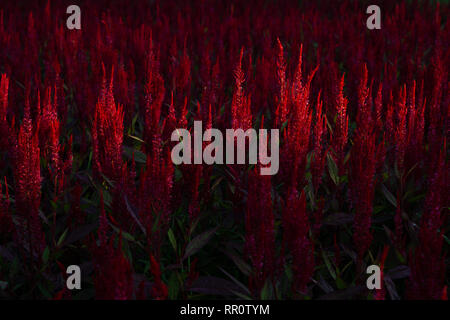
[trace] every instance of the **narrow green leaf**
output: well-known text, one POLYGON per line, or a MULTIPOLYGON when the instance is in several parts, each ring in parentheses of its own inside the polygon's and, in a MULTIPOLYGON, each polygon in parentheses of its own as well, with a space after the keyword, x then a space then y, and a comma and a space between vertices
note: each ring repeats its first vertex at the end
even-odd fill
POLYGON ((381 190, 388 201, 395 207, 397 207, 397 204, 396 199, 392 193, 386 188, 384 184, 381 184, 381 190))
POLYGON ((50 252, 48 245, 44 250, 42 257, 43 262, 45 265, 48 261, 50 252))
POLYGON ((57 243, 58 248, 66 238, 69 229, 66 229, 62 235, 60 237, 57 243))
POLYGON ((272 299, 272 292, 270 282, 271 281, 267 280, 266 281, 262 290, 261 291, 261 300, 267 300, 272 299))
POLYGON ((334 160, 330 154, 327 154, 327 158, 328 170, 331 178, 335 184, 336 185, 340 184, 339 183, 339 180, 338 169, 336 164, 334 160))
POLYGON ((172 246, 176 253, 177 249, 177 244, 176 239, 172 230, 171 228, 170 230, 169 228, 168 233, 169 240, 172 246))
POLYGON ((145 143, 145 141, 138 137, 130 134, 128 134, 128 138, 129 137, 139 142, 144 143, 145 143))
POLYGON ((210 239, 217 230, 217 227, 216 227, 201 234, 197 236, 187 245, 183 259, 183 260, 191 256, 200 250, 210 239))
POLYGON ((177 298, 179 290, 179 285, 177 275, 175 272, 171 274, 171 275, 168 282, 168 295, 169 299, 173 300, 177 298))
POLYGON ((343 289, 347 288, 347 286, 343 279, 341 279, 338 275, 336 279, 336 284, 338 289, 343 289))
POLYGON ((326 265, 327 268, 329 272, 333 278, 335 281, 336 279, 336 274, 334 269, 328 257, 322 249, 322 256, 326 265))
POLYGON ((226 271, 220 267, 218 268, 223 272, 236 284, 241 288, 249 295, 251 294, 248 288, 243 284, 226 271))

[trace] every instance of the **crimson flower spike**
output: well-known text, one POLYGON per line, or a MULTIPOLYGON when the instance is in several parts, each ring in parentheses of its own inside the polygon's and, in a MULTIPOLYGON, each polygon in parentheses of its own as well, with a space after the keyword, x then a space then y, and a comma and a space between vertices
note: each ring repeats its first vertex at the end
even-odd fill
POLYGON ((380 279, 381 285, 381 289, 376 291, 374 296, 375 300, 385 300, 386 292, 384 281, 384 267, 385 263, 389 250, 389 246, 385 245, 381 254, 380 260, 379 261, 379 265, 381 273, 381 281, 380 279))
POLYGON ((284 52, 283 47, 279 39, 277 37, 277 45, 278 53, 276 62, 277 72, 277 79, 279 90, 277 100, 277 107, 275 117, 275 128, 283 125, 287 119, 288 111, 288 93, 286 75, 286 63, 284 57, 284 52))
POLYGON ((2 74, 0 81, 0 149, 6 149, 9 143, 8 138, 10 134, 9 126, 7 121, 8 105, 8 97, 9 79, 6 74, 2 74))
POLYGON ((9 195, 8 187, 6 177, 5 175, 4 180, 5 189, 5 193, 3 196, 3 188, 1 185, 0 188, 0 234, 10 234, 11 230, 13 226, 12 218, 9 211, 10 200, 9 195))
POLYGON ((19 219, 23 221, 18 227, 18 231, 20 240, 24 246, 28 246, 31 256, 35 255, 40 256, 44 248, 44 237, 39 216, 39 212, 41 193, 40 153, 37 128, 33 128, 30 112, 29 103, 25 107, 23 122, 19 129, 15 151, 15 164, 13 170, 15 185, 15 196, 17 212, 19 219))
POLYGON ((231 115, 232 129, 236 129, 240 127, 239 114, 240 110, 244 108, 245 95, 243 87, 244 79, 244 75, 242 69, 243 48, 241 48, 239 58, 239 60, 234 72, 235 82, 235 89, 233 95, 232 103, 231 108, 231 115))
POLYGON ((322 179, 322 175, 325 163, 326 155, 326 149, 324 141, 325 136, 326 132, 326 117, 322 111, 323 107, 323 103, 321 99, 321 92, 320 90, 317 98, 316 111, 313 132, 314 136, 313 151, 314 157, 311 168, 312 174, 313 184, 315 191, 317 191, 322 179))
POLYGON ((339 171, 339 175, 343 175, 344 171, 344 164, 345 150, 347 143, 348 130, 348 126, 349 118, 347 112, 347 107, 348 101, 343 92, 344 88, 344 80, 345 74, 343 74, 337 86, 337 96, 335 96, 335 101, 337 113, 337 117, 335 126, 335 130, 333 134, 332 141, 333 147, 335 154, 335 159, 337 163, 339 171))
POLYGON ((284 237, 284 241, 286 246, 291 252, 293 263, 292 267, 294 276, 294 283, 293 288, 294 292, 306 293, 307 284, 310 282, 314 269, 314 251, 313 244, 309 236, 311 227, 306 208, 306 199, 304 191, 299 195, 296 189, 292 189, 288 195, 285 207, 283 211, 283 223, 285 232, 284 237))

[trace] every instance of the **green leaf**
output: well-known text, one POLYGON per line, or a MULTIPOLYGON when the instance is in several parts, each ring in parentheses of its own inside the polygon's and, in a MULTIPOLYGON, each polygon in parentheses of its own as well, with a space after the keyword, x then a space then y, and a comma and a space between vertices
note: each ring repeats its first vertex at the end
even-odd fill
POLYGON ((59 247, 65 239, 67 235, 69 229, 66 229, 62 235, 60 237, 57 243, 58 248, 59 247))
POLYGON ((336 279, 336 284, 338 289, 343 289, 347 288, 347 286, 343 279, 341 279, 338 275, 336 279))
POLYGON ((43 253, 42 258, 44 264, 46 264, 48 261, 50 252, 49 247, 46 247, 43 253))
POLYGON ((327 268, 330 274, 335 281, 336 279, 336 274, 334 269, 332 265, 331 264, 330 259, 329 261, 327 254, 326 256, 325 251, 322 250, 322 256, 326 265, 327 268))
POLYGON ((330 154, 327 154, 327 161, 329 173, 331 178, 335 184, 336 185, 340 184, 339 183, 339 180, 338 169, 336 164, 334 160, 330 154))
POLYGON ((397 207, 397 203, 396 199, 392 193, 386 188, 384 184, 381 184, 381 190, 388 201, 395 207, 397 207))
POLYGON ((132 207, 128 200, 128 198, 125 194, 124 197, 124 198, 127 209, 130 214, 139 227, 145 236, 146 235, 147 235, 145 227, 142 224, 138 218, 138 217, 135 211, 132 207))
POLYGON ((217 227, 214 228, 203 233, 197 236, 192 240, 190 242, 187 246, 185 252, 183 259, 183 260, 191 256, 200 250, 210 239, 217 230, 217 227))
POLYGON ((43 295, 44 296, 49 299, 53 297, 52 296, 47 289, 43 287, 39 282, 37 285, 37 287, 38 287, 40 291, 43 295))
POLYGON ((283 132, 286 127, 287 127, 288 121, 287 119, 282 125, 281 128, 280 132, 283 132))
POLYGON ((267 300, 272 299, 272 291, 270 283, 269 279, 268 281, 267 279, 262 290, 261 291, 261 300, 267 300))
POLYGON ((169 228, 168 233, 169 240, 172 246, 176 253, 177 249, 177 244, 176 239, 172 230, 171 228, 170 230, 169 228))
POLYGON ((138 114, 137 114, 133 117, 131 125, 131 132, 134 133, 135 133, 136 130, 135 130, 137 119, 138 121, 138 114))
POLYGON ((252 300, 250 296, 248 295, 243 294, 239 292, 232 290, 229 291, 231 292, 236 295, 236 296, 242 300, 252 300))
POLYGON ((236 284, 241 288, 245 291, 244 292, 248 294, 249 295, 251 295, 250 290, 243 284, 230 274, 226 271, 220 267, 218 268, 223 272, 236 284))
POLYGON ((169 299, 173 300, 176 299, 179 291, 179 284, 177 276, 177 275, 175 272, 171 274, 171 275, 168 282, 168 295, 169 299))
POLYGON ((126 156, 130 159, 132 158, 134 152, 134 159, 136 163, 140 163, 145 164, 147 159, 146 154, 141 151, 137 150, 127 146, 124 146, 123 149, 126 156))
POLYGON ((130 134, 128 134, 128 138, 129 136, 130 138, 135 140, 141 143, 145 143, 145 141, 138 137, 130 134))
POLYGON ((120 229, 113 225, 114 224, 109 223, 109 224, 114 231, 118 234, 122 234, 123 239, 130 241, 136 244, 140 247, 143 248, 142 244, 138 241, 130 234, 120 229))
POLYGON ((227 251, 224 251, 226 255, 227 255, 232 259, 235 264, 244 275, 249 276, 251 272, 251 268, 249 264, 244 261, 239 254, 237 254, 232 250, 231 249, 227 251))

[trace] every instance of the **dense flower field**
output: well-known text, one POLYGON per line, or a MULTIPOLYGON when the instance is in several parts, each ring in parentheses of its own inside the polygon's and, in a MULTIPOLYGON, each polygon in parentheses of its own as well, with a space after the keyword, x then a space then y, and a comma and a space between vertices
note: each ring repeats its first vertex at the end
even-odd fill
POLYGON ((449 280, 449 165, 448 161, 450 33, 448 4, 431 1, 248 1, 192 0, 168 1, 75 1, 81 8, 81 31, 66 28, 68 1, 16 1, 0 1, 0 298, 77 299, 196 299, 200 298, 311 299, 446 299, 449 280), (172 131, 177 128, 192 129, 194 120, 202 120, 205 128, 280 128, 280 169, 276 175, 260 175, 258 165, 173 164, 170 156, 172 131), (375 263, 382 269, 382 289, 366 289, 366 267, 375 263), (366 29, 368 4, 379 4, 383 20, 379 31, 366 29), (82 273, 82 290, 66 289, 67 266, 80 265, 82 273))

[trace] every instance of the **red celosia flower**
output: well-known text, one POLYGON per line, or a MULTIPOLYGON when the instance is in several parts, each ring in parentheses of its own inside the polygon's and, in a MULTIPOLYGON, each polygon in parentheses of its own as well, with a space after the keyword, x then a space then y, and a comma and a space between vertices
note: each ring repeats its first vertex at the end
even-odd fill
POLYGON ((0 149, 5 150, 9 145, 8 136, 9 138, 9 126, 7 121, 8 105, 8 94, 9 80, 6 74, 2 74, 0 81, 0 149))
POLYGON ((404 158, 407 145, 407 126, 406 119, 407 115, 406 102, 406 86, 403 86, 400 92, 400 97, 399 95, 396 111, 397 118, 397 122, 395 132, 395 155, 396 163, 400 172, 402 173, 404 169, 404 158))
POLYGON ((94 281, 96 293, 96 299, 105 300, 130 300, 133 296, 133 286, 134 286, 132 269, 130 263, 124 256, 121 249, 122 245, 121 235, 117 249, 114 245, 113 237, 106 243, 98 247, 94 245, 91 249, 93 257, 95 273, 94 281))
POLYGON ((55 86, 53 101, 51 95, 51 88, 47 89, 42 112, 38 115, 39 127, 39 138, 40 148, 49 165, 49 168, 51 179, 55 186, 56 196, 64 190, 65 178, 66 171, 72 164, 72 152, 71 148, 72 140, 71 136, 65 151, 60 143, 60 122, 58 118, 56 105, 57 101, 56 87, 55 86))
POLYGON ((372 106, 370 102, 370 91, 367 87, 367 70, 360 86, 359 95, 359 106, 357 118, 357 130, 355 134, 354 141, 351 151, 351 156, 350 160, 351 166, 351 173, 349 179, 352 204, 355 209, 353 239, 357 249, 358 259, 361 260, 364 254, 371 244, 372 239, 372 235, 370 231, 372 216, 375 185, 375 176, 377 165, 377 150, 374 124, 370 115, 372 112, 372 106))
POLYGON ((442 224, 444 218, 441 213, 441 209, 443 205, 442 192, 445 188, 445 177, 448 177, 448 164, 445 163, 442 151, 439 160, 434 169, 434 173, 429 179, 429 187, 425 204, 424 214, 422 215, 419 234, 419 244, 414 253, 410 255, 409 263, 411 272, 407 295, 409 299, 440 299, 444 291, 446 273, 445 258, 442 254, 443 240, 443 235, 442 224))
POLYGON ((2 235, 0 238, 9 234, 13 225, 11 214, 9 211, 9 207, 10 203, 9 193, 6 178, 6 176, 4 180, 5 188, 5 193, 3 196, 3 188, 1 185, 0 194, 0 234, 2 235))
MULTIPOLYGON (((204 250, 215 249, 232 233, 236 237, 245 212, 245 254, 251 265, 249 284, 254 297, 271 281, 275 298, 296 297, 306 292, 314 271, 314 244, 334 254, 334 262, 344 283, 358 283, 364 257, 388 240, 407 262, 411 271, 405 297, 432 299, 446 298, 447 210, 450 200, 446 141, 450 136, 449 56, 445 39, 449 38, 448 5, 431 1, 383 1, 383 29, 372 32, 360 32, 366 9, 357 1, 283 1, 283 7, 274 1, 218 1, 134 1, 132 6, 112 5, 102 9, 98 1, 79 0, 83 10, 82 30, 70 30, 58 19, 66 8, 61 1, 48 1, 45 6, 31 5, 24 15, 22 1, 1 1, 0 19, 0 175, 12 183, 0 197, 0 241, 8 248, 15 243, 26 266, 40 258, 47 234, 53 238, 69 226, 69 236, 50 249, 48 267, 75 235, 89 227, 88 213, 99 196, 98 187, 107 189, 108 208, 100 206, 98 246, 94 246, 95 283, 98 298, 145 298, 144 281, 133 297, 132 269, 115 240, 110 238, 109 222, 137 240, 127 251, 139 266, 139 245, 142 241, 150 259, 154 298, 166 299, 169 290, 163 282, 162 263, 173 264, 173 255, 164 253, 168 228, 173 224, 192 233, 220 221, 220 231, 197 255, 202 260, 204 250), (169 139, 174 128, 189 128, 192 120, 203 120, 203 128, 250 129, 260 121, 261 127, 282 129, 280 142, 280 173, 272 178, 260 176, 245 165, 172 165, 169 152, 174 143, 169 139), (353 252, 348 247, 348 221, 345 212, 354 217, 351 237, 356 253, 357 266, 341 267, 353 261, 353 252), (282 266, 292 260, 294 273, 290 284, 282 266), (329 150, 334 161, 329 163, 331 179, 322 179, 329 150), (74 182, 69 183, 73 144, 75 155, 74 182), (379 178, 397 197, 396 209, 391 195, 377 182, 379 178), (394 228, 390 239, 384 237, 383 224, 394 228), (53 212, 54 224, 43 224, 53 212), (203 213, 217 210, 218 219, 203 213), (335 162, 339 184, 335 185, 335 162), (281 228, 284 238, 276 237, 281 228)), ((32 265, 12 280, 4 294, 40 296, 47 279, 53 279, 52 268, 36 268, 32 265), (44 276, 22 285, 37 269, 44 276)), ((212 267, 200 261, 195 269, 193 264, 179 295, 185 298, 196 273, 207 274, 212 267)), ((317 285, 324 289, 336 280, 319 271, 317 285)), ((70 255, 77 254, 79 242, 70 243, 70 255)), ((386 299, 385 287, 374 296, 386 299)), ((178 234, 177 241, 193 236, 178 234)), ((63 298, 66 291, 60 291, 55 298, 63 298)), ((312 299, 321 292, 314 287, 312 299)), ((245 266, 233 259, 246 274, 245 266)), ((179 249, 187 244, 178 242, 179 249)))
MULTIPOLYGON (((115 182, 120 181, 120 174, 122 166, 122 153, 123 131, 123 111, 121 105, 116 105, 113 95, 113 87, 112 89, 113 78, 111 78, 110 85, 102 91, 97 103, 92 127, 93 153, 94 168, 98 174, 103 174, 109 179, 115 182)), ((105 78, 103 83, 106 83, 105 78)))
POLYGON ((247 202, 246 220, 245 224, 246 232, 246 245, 245 249, 253 267, 249 285, 252 292, 257 296, 267 280, 271 278, 274 272, 275 265, 274 246, 274 218, 272 210, 271 183, 270 176, 260 176, 257 168, 250 172, 248 190, 249 190, 247 202))
POLYGON ((290 91, 289 99, 291 115, 287 129, 284 133, 285 143, 281 151, 282 175, 288 179, 288 188, 297 188, 298 183, 303 184, 304 174, 306 166, 306 156, 309 150, 312 115, 312 110, 309 103, 310 88, 311 82, 318 68, 317 66, 304 82, 302 75, 302 51, 300 49, 299 60, 290 91))
POLYGON ((386 290, 384 282, 384 268, 387 255, 389 251, 389 247, 385 246, 382 251, 379 263, 379 265, 381 273, 380 279, 381 285, 381 289, 377 289, 374 295, 375 300, 385 300, 386 294, 386 290))
MULTIPOLYGON (((288 113, 288 102, 287 100, 288 96, 288 92, 286 76, 286 63, 285 63, 283 47, 279 39, 277 39, 278 54, 277 59, 277 78, 279 89, 279 94, 277 98, 277 108, 275 114, 275 127, 278 127, 284 124, 287 119, 288 113)), ((301 54, 301 49, 300 50, 300 56, 301 54)))
POLYGON ((144 139, 147 144, 146 148, 150 153, 153 148, 152 141, 156 133, 159 133, 161 112, 162 105, 165 93, 164 81, 159 72, 159 64, 152 50, 147 61, 147 78, 145 86, 144 118, 145 122, 144 133, 144 139))
POLYGON ((336 108, 337 112, 337 116, 336 120, 335 127, 332 137, 332 144, 335 156, 335 160, 337 164, 339 170, 339 174, 343 176, 344 169, 344 165, 345 149, 347 144, 348 126, 348 122, 349 120, 347 112, 347 107, 348 101, 343 92, 344 86, 344 76, 343 74, 335 89, 335 101, 334 101, 336 108))
POLYGON ((304 192, 299 195, 296 190, 292 190, 289 195, 283 213, 283 223, 285 235, 284 239, 287 246, 291 251, 293 262, 292 268, 294 277, 294 281, 293 290, 303 293, 306 293, 306 288, 312 276, 314 269, 314 247, 309 235, 310 229, 310 224, 306 208, 306 200, 304 192))
POLYGON ((245 131, 252 127, 252 116, 250 106, 250 97, 245 95, 243 85, 245 80, 243 70, 242 72, 242 67, 243 49, 241 49, 238 63, 236 67, 234 72, 235 80, 235 90, 234 90, 231 108, 231 127, 234 129, 242 128, 245 131))
POLYGON ((17 214, 21 222, 18 226, 18 235, 20 243, 29 248, 31 256, 36 255, 40 256, 44 248, 44 237, 39 216, 39 211, 41 194, 40 153, 37 128, 33 128, 29 110, 29 105, 26 105, 24 118, 19 130, 14 154, 15 158, 14 172, 15 188, 15 195, 17 214))
POLYGON ((324 168, 327 151, 325 145, 324 140, 326 132, 326 117, 321 110, 323 105, 320 99, 320 92, 318 98, 316 108, 316 112, 313 131, 314 138, 313 145, 313 160, 311 166, 312 179, 314 188, 316 192, 322 180, 322 175, 324 168))
POLYGON ((152 255, 150 255, 150 259, 151 271, 154 277, 154 281, 151 292, 152 297, 156 299, 157 300, 166 300, 168 297, 168 291, 167 287, 164 283, 161 278, 161 274, 160 267, 158 263, 152 255))
POLYGON ((159 257, 162 241, 167 232, 168 224, 170 220, 171 200, 171 196, 173 184, 174 167, 170 159, 170 153, 163 154, 161 138, 156 135, 152 144, 154 147, 151 156, 147 156, 146 170, 141 173, 141 181, 139 195, 139 213, 146 231, 148 243, 151 247, 157 260, 159 257))
POLYGON ((421 168, 423 165, 421 157, 424 148, 423 144, 424 140, 425 118, 424 120, 425 103, 419 99, 416 100, 416 84, 414 80, 411 88, 410 86, 408 104, 408 127, 407 148, 405 154, 405 171, 409 171, 413 166, 417 165, 421 168))
POLYGON ((134 286, 132 268, 130 264, 122 252, 122 234, 120 233, 119 239, 117 247, 115 247, 113 237, 108 238, 108 231, 109 227, 104 208, 103 197, 101 194, 100 205, 100 210, 98 236, 98 243, 91 243, 90 248, 93 260, 95 274, 94 281, 97 299, 106 300, 124 300, 131 299, 133 295, 133 288, 134 286))

